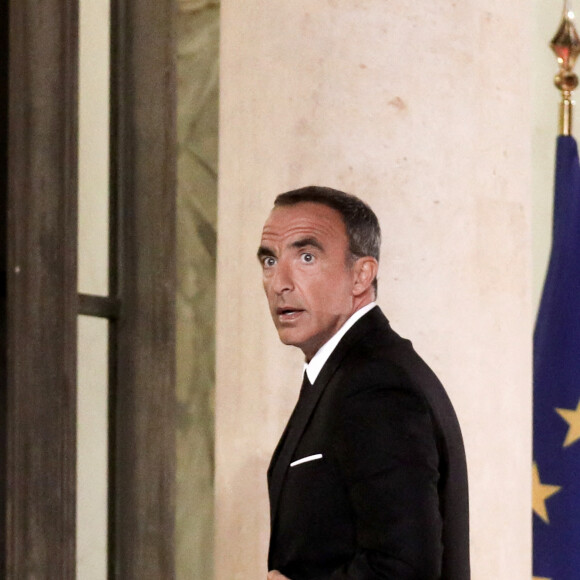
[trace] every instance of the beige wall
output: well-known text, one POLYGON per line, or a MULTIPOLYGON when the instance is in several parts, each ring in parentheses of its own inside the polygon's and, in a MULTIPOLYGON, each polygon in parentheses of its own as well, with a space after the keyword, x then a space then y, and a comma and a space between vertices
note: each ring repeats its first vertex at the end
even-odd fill
POLYGON ((301 355, 279 344, 265 306, 255 254, 263 221, 277 192, 314 182, 358 193, 378 211, 384 233, 379 302, 399 331, 408 336, 443 380, 455 404, 465 436, 470 474, 473 578, 530 579, 530 397, 531 275, 531 120, 530 111, 531 39, 525 0, 393 3, 382 0, 331 0, 320 2, 269 0, 222 3, 220 174, 218 221, 218 277, 216 435, 216 579, 265 578, 265 559, 269 529, 265 471, 273 448, 297 395, 301 355))

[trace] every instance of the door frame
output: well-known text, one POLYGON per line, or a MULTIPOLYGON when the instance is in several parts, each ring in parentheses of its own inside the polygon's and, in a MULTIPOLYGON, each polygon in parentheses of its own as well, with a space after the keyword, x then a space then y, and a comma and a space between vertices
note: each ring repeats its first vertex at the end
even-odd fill
POLYGON ((77 295, 77 168, 78 4, 76 0, 11 0, 5 4, 6 48, 0 68, 8 77, 0 97, 7 104, 8 115, 0 118, 3 179, 0 194, 0 317, 0 460, 6 476, 0 487, 1 524, 0 529, 0 564, 7 579, 34 578, 75 578, 76 493, 76 363, 78 313, 110 319, 110 510, 109 577, 127 579, 174 578, 173 538, 175 458, 175 211, 176 183, 174 7, 172 1, 112 0, 111 104, 111 289, 106 298, 77 295))

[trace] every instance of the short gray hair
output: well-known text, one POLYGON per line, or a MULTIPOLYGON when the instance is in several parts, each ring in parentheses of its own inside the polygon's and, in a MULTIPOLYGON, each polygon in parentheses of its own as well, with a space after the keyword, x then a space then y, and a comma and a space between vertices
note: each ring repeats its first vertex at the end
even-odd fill
MULTIPOLYGON (((356 196, 332 188, 319 186, 309 186, 277 195, 274 203, 275 207, 295 205, 299 203, 308 202, 323 204, 337 211, 341 216, 345 225, 351 256, 355 259, 367 256, 375 258, 378 262, 380 257, 381 231, 377 216, 369 206, 356 196)), ((377 280, 376 277, 373 281, 373 288, 377 293, 377 280)))

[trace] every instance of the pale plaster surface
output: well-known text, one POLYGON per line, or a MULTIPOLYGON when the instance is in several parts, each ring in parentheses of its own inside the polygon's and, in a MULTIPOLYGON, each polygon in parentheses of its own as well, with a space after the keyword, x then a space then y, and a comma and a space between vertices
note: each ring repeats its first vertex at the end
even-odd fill
POLYGON ((94 317, 78 316, 78 328, 77 412, 79 419, 77 426, 77 509, 76 548, 76 578, 84 580, 102 580, 107 577, 108 563, 108 436, 108 405, 109 401, 108 380, 108 321, 94 317))
POLYGON ((177 117, 178 143, 177 253, 178 284, 177 301, 177 428, 176 435, 177 457, 175 553, 176 576, 178 580, 209 579, 213 576, 214 401, 215 277, 216 247, 218 94, 219 1, 179 0, 178 5, 177 25, 178 73, 177 117))
POLYGON ((109 278, 108 248, 109 226, 109 90, 110 60, 109 56, 110 36, 110 7, 108 3, 97 0, 80 0, 79 5, 79 96, 78 206, 78 292, 107 296, 108 292, 109 278))
POLYGON ((375 208, 383 225, 384 239, 378 300, 398 331, 409 337, 445 383, 464 429, 470 480, 473 579, 530 579, 531 335, 531 199, 530 32, 528 3, 491 1, 390 3, 383 0, 330 0, 319 2, 268 0, 227 1, 222 4, 219 223, 217 341, 216 448, 216 580, 264 578, 269 525, 265 473, 271 453, 298 394, 301 353, 279 344, 263 298, 255 255, 262 226, 276 193, 315 182, 359 194, 375 208))
MULTIPOLYGON (((79 119, 78 184, 78 292, 101 295, 108 295, 109 169, 109 84, 110 4, 99 0, 80 0, 79 5, 79 119)), ((77 474, 76 549, 76 577, 84 580, 101 580, 107 576, 108 492, 108 322, 102 319, 80 316, 78 320, 77 378, 77 474)))

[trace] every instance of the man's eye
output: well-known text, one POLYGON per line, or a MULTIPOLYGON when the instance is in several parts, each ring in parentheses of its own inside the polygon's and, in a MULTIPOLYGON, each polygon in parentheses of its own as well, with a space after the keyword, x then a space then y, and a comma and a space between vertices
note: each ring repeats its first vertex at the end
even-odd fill
POLYGON ((265 257, 262 262, 264 267, 267 268, 269 268, 275 265, 276 261, 275 258, 271 257, 265 257))
POLYGON ((302 261, 306 263, 310 263, 314 261, 314 256, 310 253, 305 253, 301 255, 301 257, 302 261))

